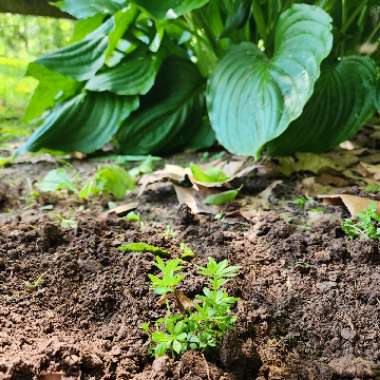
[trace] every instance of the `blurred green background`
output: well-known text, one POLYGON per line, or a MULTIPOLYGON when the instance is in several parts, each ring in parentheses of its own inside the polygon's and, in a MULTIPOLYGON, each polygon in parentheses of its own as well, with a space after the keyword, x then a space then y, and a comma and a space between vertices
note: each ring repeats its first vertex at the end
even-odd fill
POLYGON ((72 20, 67 20, 44 17, 28 16, 5 14, 0 14, 0 143, 16 137, 27 136, 31 129, 22 122, 23 112, 33 91, 37 84, 35 80, 25 76, 28 63, 34 60, 37 56, 63 46, 69 42, 72 36, 73 24, 72 20))

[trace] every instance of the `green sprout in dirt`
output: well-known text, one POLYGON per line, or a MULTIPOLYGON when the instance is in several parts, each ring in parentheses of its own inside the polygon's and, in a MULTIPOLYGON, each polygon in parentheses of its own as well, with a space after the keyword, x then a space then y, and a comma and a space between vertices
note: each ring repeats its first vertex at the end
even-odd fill
POLYGON ((140 213, 132 211, 131 211, 122 219, 124 219, 128 222, 133 222, 131 223, 139 222, 141 221, 141 217, 140 213))
POLYGON ((120 199, 124 197, 127 191, 135 189, 136 184, 136 180, 125 170, 119 166, 115 165, 111 165, 99 169, 93 177, 88 180, 80 192, 80 197, 83 199, 88 199, 92 197, 102 196, 108 197, 112 195, 116 198, 120 199))
POLYGON ((345 219, 342 223, 342 228, 345 234, 351 238, 364 237, 380 240, 380 216, 377 212, 377 207, 375 202, 366 209, 357 215, 357 219, 345 219))
POLYGON ((295 198, 294 198, 292 203, 298 207, 299 208, 304 210, 308 201, 308 198, 304 196, 299 196, 295 198))
POLYGON ((238 299, 227 294, 222 287, 239 273, 239 266, 229 266, 227 259, 218 263, 213 259, 209 257, 207 267, 200 267, 198 273, 207 279, 209 286, 204 288, 202 294, 198 294, 193 301, 189 300, 184 293, 177 289, 185 277, 183 273, 180 259, 169 260, 165 262, 158 257, 155 265, 161 272, 160 276, 149 275, 154 291, 166 303, 167 311, 165 316, 157 320, 152 327, 148 322, 141 327, 150 336, 151 342, 150 351, 156 358, 168 354, 174 357, 182 354, 190 349, 203 351, 216 348, 220 345, 226 333, 234 327, 236 319, 232 309, 238 299))

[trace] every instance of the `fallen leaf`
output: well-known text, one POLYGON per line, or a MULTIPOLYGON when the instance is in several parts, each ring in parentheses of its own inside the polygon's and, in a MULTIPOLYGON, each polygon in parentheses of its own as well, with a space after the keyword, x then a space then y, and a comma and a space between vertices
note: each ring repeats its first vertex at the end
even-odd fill
POLYGON ((252 215, 257 216, 257 210, 262 209, 266 209, 270 208, 270 199, 273 194, 274 189, 279 185, 284 182, 280 180, 276 180, 269 186, 263 191, 254 197, 246 197, 244 200, 245 204, 240 208, 240 213, 245 219, 250 220, 252 219, 252 215))
POLYGON ((339 205, 343 204, 347 208, 350 213, 352 217, 357 217, 357 215, 367 209, 371 204, 376 203, 377 211, 380 215, 380 202, 376 201, 372 199, 352 195, 344 194, 335 194, 333 195, 322 195, 318 197, 326 203, 333 205, 339 205))
POLYGON ((348 152, 334 152, 330 153, 321 154, 305 153, 297 153, 293 156, 285 157, 277 157, 276 159, 279 165, 279 171, 283 174, 287 176, 294 173, 301 172, 310 172, 317 174, 323 169, 329 168, 340 171, 355 164, 355 163, 359 162, 359 158, 348 152))
POLYGON ((129 212, 136 209, 138 206, 139 205, 138 202, 129 202, 131 203, 124 204, 109 210, 103 213, 104 216, 107 216, 111 214, 115 214, 119 216, 121 216, 125 215, 129 212))
POLYGON ((297 190, 303 194, 310 197, 315 197, 321 194, 325 194, 336 193, 336 188, 327 185, 323 185, 318 182, 316 178, 317 177, 306 177, 308 178, 304 178, 298 186, 297 190))
POLYGON ((139 195, 145 192, 146 188, 151 184, 165 180, 170 180, 176 183, 180 183, 184 181, 186 177, 187 173, 186 169, 180 166, 176 165, 166 164, 164 168, 153 173, 145 175, 139 180, 140 189, 139 191, 139 195))
POLYGON ((205 205, 203 202, 205 191, 198 191, 193 188, 186 188, 174 185, 174 186, 179 204, 185 204, 189 207, 193 214, 197 214, 204 213, 212 214, 218 212, 218 208, 214 206, 205 205))

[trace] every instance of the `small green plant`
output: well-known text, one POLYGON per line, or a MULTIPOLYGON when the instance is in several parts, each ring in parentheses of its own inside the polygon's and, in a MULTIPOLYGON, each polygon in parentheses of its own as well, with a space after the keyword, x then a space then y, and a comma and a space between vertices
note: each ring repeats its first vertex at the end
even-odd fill
POLYGON ((377 211, 376 203, 373 203, 366 209, 363 212, 359 213, 356 219, 345 219, 342 223, 342 229, 346 235, 351 238, 362 237, 368 237, 368 238, 380 240, 380 216, 377 211))
POLYGON ((380 193, 380 184, 374 183, 370 183, 372 184, 368 184, 364 189, 367 193, 380 193))
POLYGON ((135 179, 125 170, 119 166, 111 165, 99 169, 93 177, 88 180, 80 192, 80 197, 83 199, 88 199, 92 197, 96 197, 102 195, 108 197, 111 195, 119 199, 124 197, 127 191, 135 189, 136 183, 135 179))
POLYGON ((164 297, 167 309, 166 315, 155 322, 152 327, 149 323, 143 325, 142 329, 150 336, 151 342, 150 351, 156 358, 168 354, 174 357, 182 354, 190 349, 203 351, 215 348, 219 346, 225 334, 234 326, 236 319, 232 309, 239 298, 229 296, 221 287, 238 274, 239 266, 229 266, 227 259, 218 263, 213 259, 209 257, 207 267, 199 267, 199 274, 206 278, 209 286, 204 288, 202 294, 197 294, 190 307, 178 307, 181 302, 177 288, 185 277, 182 271, 181 260, 176 259, 165 262, 157 257, 155 266, 162 272, 159 276, 149 275, 154 292, 164 297))
POLYGON ((295 198, 294 198, 292 203, 297 206, 297 207, 301 209, 305 209, 306 205, 308 201, 308 198, 304 196, 299 196, 295 198))
POLYGON ((181 258, 185 260, 191 259, 195 257, 196 255, 196 254, 193 249, 186 244, 187 243, 181 242, 180 244, 181 258))
POLYGON ((37 183, 38 190, 42 192, 57 192, 62 190, 66 190, 73 193, 77 192, 75 180, 64 168, 59 168, 49 171, 42 179, 42 180, 37 183))
POLYGON ((158 256, 166 257, 170 257, 170 252, 163 248, 159 247, 143 242, 134 242, 132 243, 127 243, 122 245, 118 248, 119 250, 120 251, 129 253, 134 252, 149 252, 154 254, 158 256))
POLYGON ((167 224, 169 225, 166 225, 164 233, 162 235, 166 240, 171 239, 176 237, 176 232, 173 227, 174 226, 167 224))
POLYGON ((124 217, 125 220, 129 222, 140 222, 141 220, 141 215, 139 213, 131 211, 124 217))

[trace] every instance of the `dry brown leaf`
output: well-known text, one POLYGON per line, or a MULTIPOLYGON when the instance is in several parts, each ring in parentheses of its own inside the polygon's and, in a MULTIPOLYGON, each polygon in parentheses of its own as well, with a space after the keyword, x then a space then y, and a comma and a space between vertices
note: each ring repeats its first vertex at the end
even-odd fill
POLYGON ((107 211, 108 212, 103 213, 104 216, 107 216, 111 214, 115 214, 119 216, 122 216, 135 209, 139 206, 138 202, 129 202, 131 203, 124 204, 107 211))
POLYGON ((209 191, 198 191, 193 188, 186 188, 174 185, 174 186, 179 204, 185 204, 189 207, 193 214, 197 214, 204 213, 212 214, 218 212, 218 208, 215 206, 208 206, 203 203, 203 199, 208 195, 213 193, 209 191))
POLYGON ((284 182, 280 180, 276 180, 263 191, 254 197, 246 197, 243 201, 245 204, 241 206, 240 213, 241 215, 248 220, 252 220, 252 215, 257 215, 257 210, 262 209, 266 209, 270 208, 270 204, 269 200, 272 195, 275 188, 284 182))
POLYGON ((370 164, 363 162, 361 162, 358 166, 363 169, 363 173, 367 174, 367 176, 373 177, 374 180, 380 180, 380 165, 376 165, 370 164))
POLYGON ((337 189, 328 185, 324 185, 320 184, 316 177, 306 177, 308 178, 304 178, 298 186, 298 191, 299 191, 305 195, 311 197, 313 197, 317 196, 321 194, 325 194, 336 193, 337 189))
POLYGON ((344 194, 335 194, 333 195, 323 195, 319 196, 325 203, 335 205, 339 205, 343 204, 347 208, 350 213, 352 217, 357 217, 357 215, 367 209, 371 204, 375 203, 377 207, 377 211, 380 215, 380 202, 376 201, 372 199, 352 195, 344 194))
POLYGON ((306 153, 297 153, 293 156, 285 157, 277 157, 279 171, 283 174, 287 176, 293 173, 302 172, 310 172, 317 174, 323 169, 333 169, 339 171, 341 171, 359 162, 359 158, 350 152, 346 151, 341 151, 339 152, 334 152, 322 154, 306 153))

